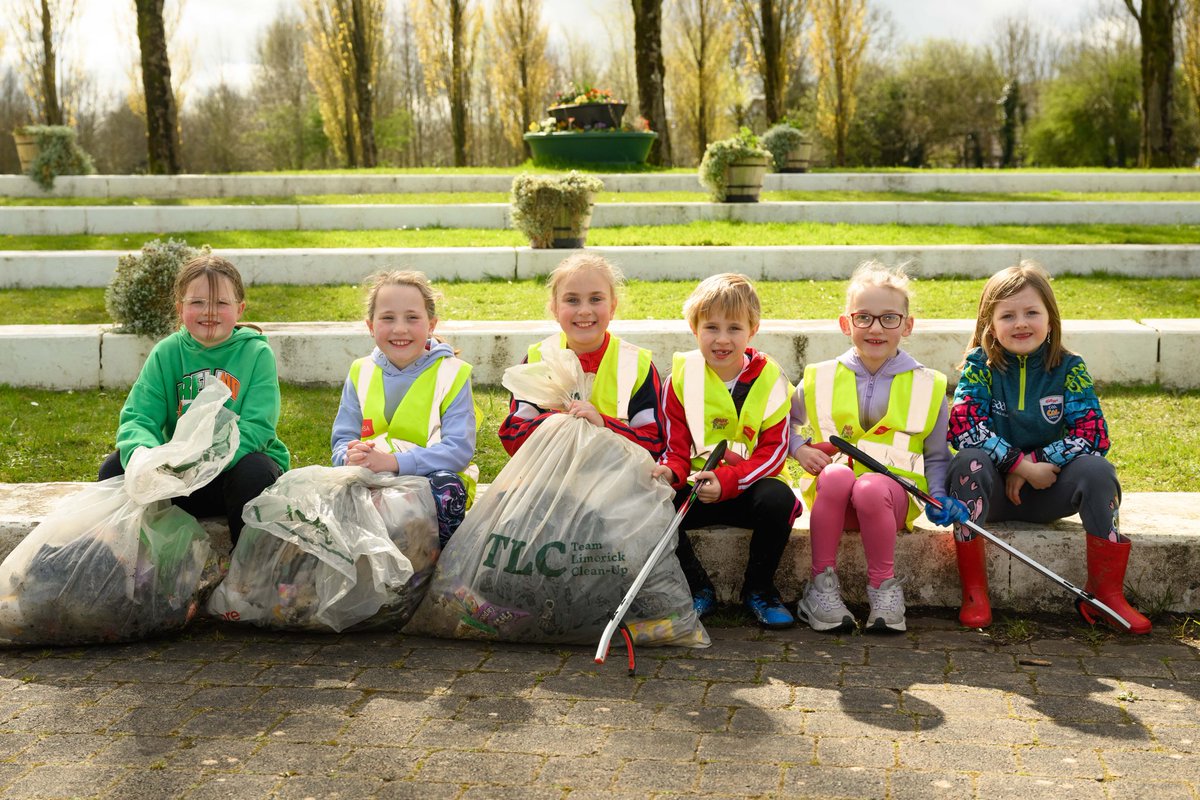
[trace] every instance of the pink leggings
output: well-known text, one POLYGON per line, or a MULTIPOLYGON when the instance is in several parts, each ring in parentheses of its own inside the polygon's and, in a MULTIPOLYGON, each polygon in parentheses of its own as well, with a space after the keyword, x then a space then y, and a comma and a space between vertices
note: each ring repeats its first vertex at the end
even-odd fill
POLYGON ((908 509, 907 495, 896 481, 875 473, 865 473, 856 480, 853 470, 844 464, 830 464, 817 477, 817 492, 810 515, 812 562, 812 576, 820 575, 827 567, 836 567, 836 557, 842 533, 847 529, 860 531, 867 564, 869 584, 875 588, 894 575, 894 556, 897 531, 904 527, 908 509))

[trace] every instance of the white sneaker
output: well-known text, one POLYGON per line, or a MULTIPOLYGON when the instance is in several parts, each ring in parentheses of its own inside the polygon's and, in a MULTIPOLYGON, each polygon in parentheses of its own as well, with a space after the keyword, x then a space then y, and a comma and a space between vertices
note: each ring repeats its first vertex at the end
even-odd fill
POLYGON ((815 631, 828 631, 841 628, 854 628, 855 620, 841 598, 839 581, 832 567, 827 567, 823 572, 809 580, 805 594, 797 606, 797 615, 815 631))
POLYGON ((885 632, 887 631, 902 632, 906 630, 905 612, 906 608, 900 580, 893 577, 886 580, 877 588, 867 585, 867 592, 870 605, 870 610, 866 627, 867 631, 885 632))

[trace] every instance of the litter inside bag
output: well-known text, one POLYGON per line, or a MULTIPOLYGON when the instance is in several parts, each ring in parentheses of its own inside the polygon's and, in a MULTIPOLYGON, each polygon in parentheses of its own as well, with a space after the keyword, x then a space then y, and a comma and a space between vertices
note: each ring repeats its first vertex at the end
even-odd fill
MULTIPOLYGON (((620 436, 568 415, 553 415, 534 432, 469 513, 442 553, 427 596, 406 631, 446 637, 487 638, 509 641, 594 643, 674 516, 671 489, 651 476, 653 463, 646 451, 620 436)), ((625 618, 638 643, 708 646, 709 638, 693 609, 691 596, 672 546, 655 566, 625 618)))
POLYGON ((218 566, 205 532, 195 518, 168 502, 170 497, 189 494, 214 479, 235 455, 239 440, 236 415, 223 406, 231 392, 220 382, 204 388, 181 418, 171 441, 159 447, 138 449, 130 459, 126 474, 91 485, 62 501, 0 564, 0 640, 10 643, 61 645, 135 640, 183 627, 193 617, 204 596, 219 579, 218 566))
POLYGON ((228 575, 209 600, 208 613, 231 621, 250 622, 267 628, 337 632, 349 629, 400 628, 408 621, 425 591, 439 553, 436 511, 428 480, 424 477, 384 475, 359 467, 312 467, 287 472, 269 489, 247 505, 244 515, 246 525, 232 554, 228 575))
POLYGON ((576 354, 568 348, 544 347, 541 350, 542 360, 518 365, 506 369, 502 377, 502 385, 513 393, 514 397, 545 409, 565 410, 573 400, 589 400, 595 376, 585 372, 576 354))

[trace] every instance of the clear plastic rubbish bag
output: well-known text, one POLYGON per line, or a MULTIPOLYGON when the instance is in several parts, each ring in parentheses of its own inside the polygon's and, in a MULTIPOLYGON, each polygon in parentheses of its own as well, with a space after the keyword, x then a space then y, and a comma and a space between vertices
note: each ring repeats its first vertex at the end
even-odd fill
POLYGON ((172 504, 169 498, 188 495, 212 481, 233 458, 240 440, 236 414, 223 406, 231 391, 219 381, 204 388, 180 418, 172 440, 155 448, 138 448, 130 458, 125 474, 89 486, 64 500, 0 563, 0 642, 61 645, 135 640, 183 627, 193 617, 205 594, 220 577, 217 561, 204 530, 195 518, 172 504))
POLYGON ((573 400, 589 400, 595 376, 585 372, 576 354, 571 349, 542 347, 542 361, 516 365, 505 370, 501 384, 512 393, 515 398, 531 403, 543 409, 565 410, 573 400))
MULTIPOLYGON (((430 589, 406 631, 445 637, 486 638, 510 641, 581 643, 594 644, 674 516, 673 493, 664 482, 652 478, 653 461, 645 450, 620 436, 568 415, 555 415, 540 425, 473 507, 442 553, 430 589)), ((690 592, 672 547, 657 563, 625 618, 637 643, 708 646, 709 638, 693 609, 690 592)))
POLYGON ((409 620, 427 587, 439 554, 436 509, 428 480, 421 476, 383 475, 362 467, 331 467, 311 466, 287 472, 271 487, 247 505, 243 516, 246 525, 232 554, 228 574, 209 600, 207 611, 214 616, 275 629, 338 632, 349 629, 400 628, 409 620))

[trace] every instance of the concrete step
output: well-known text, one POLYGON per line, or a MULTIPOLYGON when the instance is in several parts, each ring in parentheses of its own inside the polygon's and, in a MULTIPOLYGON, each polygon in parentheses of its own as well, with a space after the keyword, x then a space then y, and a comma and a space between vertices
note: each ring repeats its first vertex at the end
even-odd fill
MULTIPOLYGON (((695 203, 616 203, 596 204, 591 223, 595 227, 680 225, 709 220, 751 223, 891 224, 912 225, 1043 225, 1066 224, 1185 225, 1200 224, 1200 202, 1166 202, 771 202, 741 204, 695 203)), ((245 230, 374 230, 404 228, 446 228, 505 229, 511 227, 509 204, 400 205, 362 204, 350 205, 157 206, 0 207, 0 235, 58 235, 245 230)))
MULTIPOLYGON (((620 266, 627 278, 645 280, 696 280, 733 268, 756 280, 825 280, 846 278, 860 262, 873 258, 888 264, 909 264, 909 272, 918 277, 964 276, 982 278, 1026 258, 1035 260, 1057 275, 1087 275, 1100 272, 1138 277, 1200 277, 1200 245, 1001 245, 689 247, 661 246, 587 248, 620 266)), ((353 284, 380 268, 403 266, 421 270, 436 281, 518 280, 548 274, 570 251, 532 249, 524 247, 457 248, 221 249, 219 253, 237 265, 246 283, 353 284)), ((0 251, 0 288, 65 287, 104 287, 111 281, 119 257, 130 251, 0 251)), ((193 237, 193 244, 203 244, 203 236, 193 237)))
MULTIPOLYGON (((345 194, 430 192, 509 191, 515 174, 399 174, 355 173, 348 174, 190 175, 171 176, 121 175, 59 176, 49 193, 25 176, 0 175, 0 195, 16 197, 144 197, 157 198, 345 194)), ((922 172, 766 174, 764 190, 896 192, 1200 192, 1200 172, 1193 170, 1165 171, 1025 172, 978 170, 958 172, 922 172)), ((695 172, 678 173, 598 174, 608 192, 704 191, 695 172)))
MULTIPOLYGON (((1135 542, 1125 582, 1144 610, 1152 609, 1189 613, 1200 609, 1200 588, 1195 577, 1200 571, 1200 493, 1127 493, 1122 500, 1122 531, 1135 542)), ((897 575, 908 576, 904 589, 908 605, 957 608, 960 598, 953 540, 948 529, 933 527, 921 517, 911 534, 899 535, 895 559, 897 575)), ((1087 579, 1084 566, 1084 533, 1078 516, 1048 524, 1010 523, 988 525, 988 530, 1074 584, 1082 587, 1087 579)), ((988 568, 994 606, 1017 612, 1052 611, 1071 613, 1072 598, 1066 591, 998 548, 988 545, 988 568)), ((86 487, 88 483, 0 484, 0 557, 6 556, 57 503, 86 487)), ((694 533, 697 551, 724 602, 736 599, 745 567, 749 530, 711 527, 694 533)), ((775 579, 785 600, 795 600, 808 573, 811 561, 807 512, 797 522, 775 579)), ((860 539, 855 532, 845 535, 840 548, 838 572, 848 601, 865 602, 866 574, 860 539)), ((229 552, 229 537, 224 520, 209 519, 203 521, 218 551, 229 552)))
MULTIPOLYGON (((65 389, 114 388, 132 384, 154 343, 147 338, 112 333, 110 326, 92 325, 0 326, 0 376, 10 385, 65 389)), ((1200 388, 1200 318, 1184 320, 1071 320, 1064 322, 1064 343, 1081 354, 1096 381, 1115 384, 1160 383, 1173 388, 1200 388)), ((363 323, 312 323, 261 323, 277 356, 280 379, 291 383, 341 385, 351 361, 370 351, 373 343, 363 323)), ((551 320, 467 322, 440 321, 437 333, 461 350, 463 358, 474 365, 473 380, 479 384, 499 384, 504 370, 521 361, 530 345, 559 330, 551 320)), ((754 344, 778 360, 788 375, 798 380, 805 364, 832 358, 845 351, 849 344, 834 320, 763 320, 754 344)), ((904 348, 925 365, 945 372, 953 384, 974 324, 971 320, 919 320, 904 348)), ((610 328, 614 334, 652 350, 660 373, 669 371, 672 352, 695 349, 695 340, 683 320, 615 320, 610 328)))

